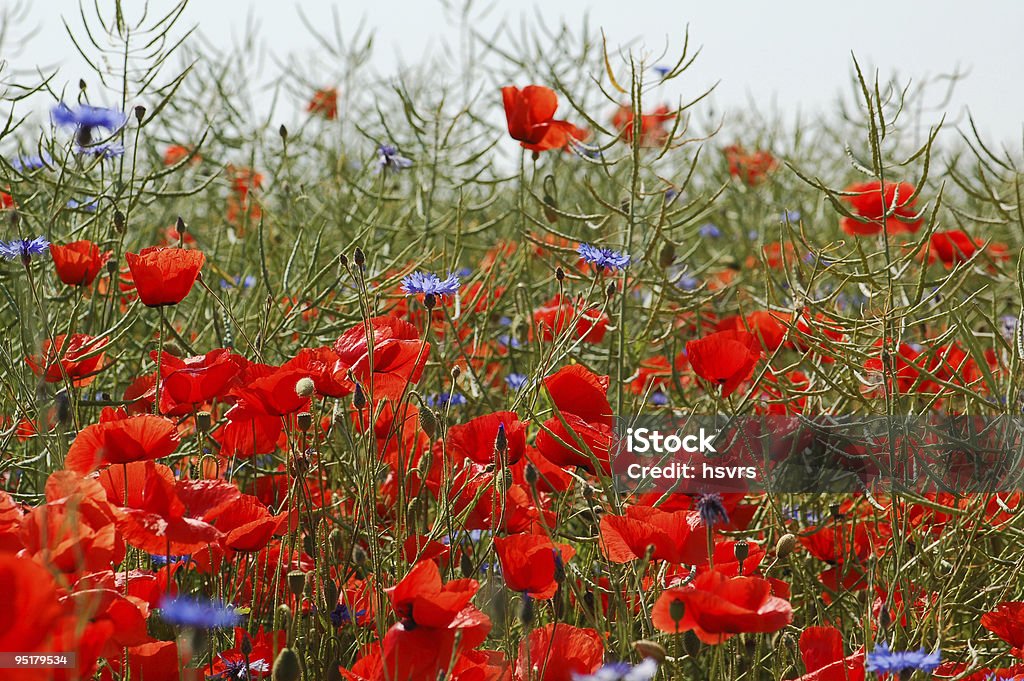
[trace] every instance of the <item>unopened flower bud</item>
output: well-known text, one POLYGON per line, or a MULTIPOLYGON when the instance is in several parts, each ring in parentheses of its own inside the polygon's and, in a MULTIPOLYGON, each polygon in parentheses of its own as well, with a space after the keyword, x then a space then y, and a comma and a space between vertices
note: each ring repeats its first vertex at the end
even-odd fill
POLYGON ((664 662, 666 657, 666 651, 664 647, 655 641, 643 640, 644 639, 633 642, 632 646, 639 656, 644 659, 649 658, 653 659, 660 664, 664 662))
POLYGON ((527 463, 524 470, 524 478, 528 485, 534 488, 537 484, 539 479, 539 473, 537 468, 531 463, 527 463))
POLYGON ((366 564, 368 560, 367 554, 364 548, 357 543, 353 548, 352 555, 354 563, 359 566, 362 566, 366 564))
POLYGON ((285 125, 282 124, 279 128, 279 133, 280 137, 284 140, 286 140, 288 136, 288 131, 285 125))
POLYGON ((146 111, 146 107, 141 105, 134 106, 134 113, 136 118, 139 123, 141 123, 145 117, 146 111))
POLYGON ((663 247, 659 255, 659 266, 663 269, 669 268, 673 263, 675 259, 675 248, 673 244, 667 242, 663 247))
POLYGON ((245 656, 247 656, 251 654, 253 650, 253 646, 251 640, 247 634, 243 634, 243 639, 241 643, 239 648, 241 653, 245 656))
POLYGON ((361 269, 365 267, 365 254, 361 248, 357 247, 354 252, 354 261, 355 265, 361 269))
POLYGON ((299 681, 302 673, 302 667, 298 656, 291 648, 284 648, 280 652, 273 665, 272 678, 273 681, 299 681))
POLYGON ((113 215, 113 222, 115 230, 119 233, 124 233, 126 224, 126 216, 121 210, 117 209, 113 215))
POLYGON ((460 366, 456 365, 452 367, 451 372, 452 381, 454 382, 458 380, 461 374, 460 366))
POLYGON ((462 552, 460 558, 460 570, 464 578, 471 578, 474 573, 474 567, 471 558, 466 552, 462 552))
POLYGON ((432 409, 425 405, 421 405, 418 410, 418 417, 421 428, 431 441, 435 439, 438 427, 438 423, 437 418, 432 409))
POLYGON ((524 627, 530 627, 534 621, 535 617, 535 611, 532 598, 524 592, 520 611, 519 618, 524 627))
POLYGON ((494 445, 495 454, 502 455, 506 453, 508 448, 508 442, 504 424, 499 424, 494 445))
POLYGON ((797 539, 792 533, 787 533, 780 537, 776 545, 776 553, 779 559, 785 559, 796 550, 798 543, 797 539))
POLYGON ((607 298, 612 298, 617 292, 617 288, 614 281, 607 286, 606 290, 606 294, 607 298))
POLYGON ((308 397, 312 395, 315 389, 314 381, 308 377, 303 377, 298 380, 295 385, 295 392, 300 397, 308 397))
POLYGON ((352 403, 357 410, 361 410, 366 407, 367 401, 361 385, 357 383, 354 391, 352 403))
POLYGON ((565 278, 565 272, 561 267, 557 267, 555 275, 558 282, 562 282, 565 278))

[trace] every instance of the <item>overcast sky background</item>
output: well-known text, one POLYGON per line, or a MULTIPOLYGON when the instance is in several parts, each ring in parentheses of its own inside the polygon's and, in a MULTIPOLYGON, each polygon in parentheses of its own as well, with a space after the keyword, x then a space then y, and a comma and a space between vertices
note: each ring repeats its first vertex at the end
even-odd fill
MULTIPOLYGON (((659 52, 668 41, 678 49, 687 23, 693 40, 704 50, 687 82, 703 86, 720 80, 714 100, 719 110, 747 106, 751 99, 768 109, 773 103, 785 115, 828 111, 841 91, 847 92, 853 50, 862 64, 917 79, 961 69, 969 73, 946 110, 959 122, 967 105, 983 131, 1019 148, 1024 113, 1024 1, 996 0, 968 5, 959 0, 895 3, 890 0, 860 0, 856 3, 789 0, 782 2, 727 2, 680 0, 547 0, 540 12, 553 24, 561 18, 578 27, 583 13, 589 13, 592 27, 604 27, 611 46, 637 38, 659 52)), ((383 75, 456 37, 441 0, 303 0, 303 12, 319 25, 331 23, 331 7, 337 4, 346 25, 354 31, 361 20, 378 32, 373 65, 383 75)), ((206 37, 224 45, 243 34, 247 12, 257 20, 263 36, 279 54, 299 55, 314 48, 293 3, 286 0, 194 0, 185 12, 185 24, 196 24, 206 37)), ((62 64, 61 80, 73 83, 81 76, 75 51, 64 31, 61 16, 79 24, 77 0, 33 0, 24 28, 37 27, 39 32, 14 54, 7 45, 1 57, 20 70, 39 65, 62 64)), ((523 12, 533 13, 534 3, 503 0, 482 23, 485 31, 505 18, 519 19, 523 12)), ((150 0, 155 12, 173 6, 166 0, 150 0)), ((17 0, 0 0, 0 6, 9 6, 17 0)))

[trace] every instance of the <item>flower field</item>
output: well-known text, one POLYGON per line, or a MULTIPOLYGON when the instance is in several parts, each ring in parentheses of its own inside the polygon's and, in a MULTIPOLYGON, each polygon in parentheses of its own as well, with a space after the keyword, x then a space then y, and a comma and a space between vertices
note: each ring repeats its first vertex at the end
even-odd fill
MULTIPOLYGON (((931 83, 906 87, 851 62, 852 95, 837 114, 795 126, 744 112, 716 112, 686 77, 698 51, 688 35, 667 55, 612 47, 610 36, 528 29, 521 40, 501 42, 466 32, 467 54, 392 79, 367 72, 369 38, 309 30, 336 76, 299 62, 273 95, 301 113, 282 122, 253 113, 255 62, 188 34, 179 11, 129 20, 118 10, 87 6, 69 36, 94 71, 82 76, 0 70, 0 325, 0 679, 522 681, 1024 679, 1024 441, 1021 419, 1024 157, 981 136, 971 119, 952 127, 917 104, 931 83), (625 429, 700 416, 768 443, 745 479, 633 480, 624 463, 625 429), (814 449, 795 429, 825 420, 853 430, 870 421, 886 424, 882 437, 828 447, 800 469, 780 449, 814 449), (982 430, 981 441, 916 434, 907 423, 982 430)), ((707 448, 702 438, 697 467, 740 462, 742 446, 707 448)))

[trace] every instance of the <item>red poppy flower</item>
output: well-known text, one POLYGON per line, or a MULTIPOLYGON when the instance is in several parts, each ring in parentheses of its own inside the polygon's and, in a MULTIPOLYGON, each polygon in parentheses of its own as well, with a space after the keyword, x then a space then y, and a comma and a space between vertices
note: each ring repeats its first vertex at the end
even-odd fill
POLYGON ((62 245, 50 244, 50 252, 58 278, 64 283, 70 286, 90 286, 103 268, 111 256, 111 251, 102 252, 96 244, 88 240, 81 240, 62 245))
POLYGON ((537 152, 565 147, 570 138, 583 139, 586 133, 565 120, 557 120, 553 118, 558 106, 557 96, 553 90, 544 86, 530 85, 522 89, 512 86, 502 87, 502 95, 510 137, 519 141, 524 148, 537 152))
POLYGON ((954 265, 969 261, 984 244, 981 240, 973 239, 961 230, 933 232, 927 249, 928 259, 930 261, 936 258, 948 268, 954 265))
POLYGON ((161 357, 162 365, 160 412, 169 415, 182 415, 191 413, 202 405, 224 395, 233 385, 241 370, 248 363, 245 359, 225 349, 215 349, 205 354, 193 357, 181 358, 165 353, 161 357))
MULTIPOLYGON (((670 131, 665 128, 669 122, 675 119, 676 114, 663 104, 650 113, 641 115, 641 130, 640 145, 644 147, 658 147, 663 146, 668 137, 670 131)), ((634 132, 635 119, 632 107, 628 105, 622 105, 616 111, 612 119, 613 126, 621 132, 623 140, 627 143, 632 143, 634 132)))
POLYGON ((13 198, 9 193, 0 190, 0 210, 5 210, 15 207, 15 202, 13 198))
POLYGON ((0 620, 0 651, 37 652, 48 650, 47 644, 57 623, 62 616, 63 610, 58 600, 57 588, 51 573, 33 560, 8 554, 0 554, 0 583, 3 587, 0 591, 0 611, 5 614, 0 620))
POLYGON ((1011 654, 1024 659, 1024 602, 1016 601, 1017 602, 1007 601, 1001 603, 992 611, 982 616, 981 625, 998 636, 1012 647, 1011 654))
POLYGON ((454 452, 481 464, 495 463, 495 441, 499 428, 503 426, 507 443, 505 464, 513 464, 520 460, 525 452, 526 444, 526 428, 514 412, 501 411, 475 418, 464 424, 451 426, 448 431, 448 447, 454 452))
MULTIPOLYGON (((217 659, 209 666, 207 678, 220 679, 229 679, 236 674, 240 665, 243 669, 247 661, 252 678, 262 678, 268 676, 278 652, 287 646, 287 632, 282 630, 274 633, 266 632, 261 625, 251 637, 245 629, 237 627, 234 630, 234 647, 217 653, 217 659), (248 654, 243 653, 242 649, 247 640, 250 649, 248 654)), ((241 678, 250 679, 247 674, 241 678)))
POLYGON ((247 411, 276 416, 284 416, 309 409, 310 397, 296 393, 296 386, 299 380, 307 376, 300 370, 290 369, 268 365, 250 364, 246 370, 243 384, 230 393, 238 399, 238 407, 247 411))
POLYGON ((69 448, 65 461, 65 469, 86 473, 106 465, 127 463, 162 458, 174 452, 179 443, 177 429, 173 421, 159 416, 144 414, 130 417, 107 408, 99 423, 90 425, 80 431, 69 448))
POLYGON ((664 591, 656 601, 652 613, 653 624, 661 631, 672 633, 693 631, 699 640, 708 644, 719 644, 739 633, 768 633, 778 631, 792 621, 793 613, 791 603, 772 594, 772 584, 769 580, 752 576, 727 577, 713 569, 700 573, 689 586, 664 591))
POLYGON ((799 641, 800 654, 808 673, 795 681, 864 681, 865 675, 863 650, 845 657, 842 633, 836 628, 829 626, 820 627, 808 627, 802 632, 799 641))
POLYGON ((495 549, 499 558, 502 570, 501 574, 508 588, 514 591, 527 593, 531 598, 546 599, 554 597, 560 582, 564 577, 564 562, 569 560, 576 552, 571 546, 563 544, 555 545, 546 535, 520 534, 507 537, 499 537, 495 539, 495 549))
POLYGON ((917 384, 921 377, 921 363, 925 360, 920 350, 906 343, 900 343, 895 352, 891 350, 883 352, 883 339, 878 339, 871 347, 878 353, 864 361, 864 367, 870 388, 879 389, 884 385, 888 385, 890 390, 896 390, 904 394, 911 392, 917 384), (887 357, 888 366, 883 365, 883 356, 887 357))
POLYGON ((600 634, 594 629, 577 627, 561 623, 550 623, 541 628, 532 630, 520 645, 514 671, 514 680, 519 681, 573 681, 575 675, 593 674, 602 664, 604 651, 600 634))
POLYGON ((22 520, 20 539, 27 553, 57 571, 67 574, 109 570, 117 566, 125 557, 125 545, 115 525, 116 513, 108 501, 103 487, 94 479, 84 478, 72 471, 56 471, 47 478, 45 489, 46 503, 36 507, 22 520))
POLYGON ((281 533, 284 529, 287 513, 272 515, 265 505, 254 496, 242 494, 228 506, 214 513, 207 514, 206 519, 211 521, 216 528, 226 534, 222 542, 224 547, 235 551, 252 553, 264 549, 274 535, 281 533))
POLYGON ((50 383, 61 382, 67 378, 76 387, 85 387, 94 381, 97 373, 103 369, 104 354, 103 349, 108 343, 107 337, 95 337, 84 334, 62 335, 56 337, 52 344, 48 339, 43 342, 41 355, 30 356, 25 359, 34 373, 50 383))
MULTIPOLYGON (((179 650, 178 645, 175 641, 154 641, 144 644, 127 648, 128 675, 133 679, 137 678, 146 681, 193 681, 202 678, 197 670, 186 668, 189 659, 182 659, 186 653, 179 650)), ((116 673, 120 674, 122 669, 121 655, 109 657, 107 662, 116 673)))
POLYGON ((336 119, 338 112, 338 93, 336 88, 325 88, 315 91, 307 105, 308 112, 320 115, 329 120, 336 119))
POLYGON ((126 253, 125 257, 130 269, 136 290, 144 305, 151 307, 179 304, 190 292, 205 261, 205 256, 201 251, 190 249, 159 247, 148 247, 137 253, 126 253))
POLYGON ((350 394, 354 388, 349 380, 338 380, 335 376, 335 365, 338 360, 338 356, 330 346, 312 348, 301 348, 294 358, 282 365, 282 369, 291 369, 301 371, 313 380, 316 393, 322 396, 339 398, 350 394))
POLYGON ((226 414, 227 421, 213 432, 214 439, 220 446, 220 454, 225 457, 249 458, 276 451, 282 435, 282 425, 280 417, 235 404, 226 414))
POLYGON ((646 506, 629 506, 623 516, 603 514, 600 523, 600 548, 610 562, 623 563, 643 558, 652 546, 651 560, 664 560, 673 564, 702 565, 708 563, 707 536, 697 511, 688 510, 669 512, 646 506))
POLYGON ((190 162, 193 165, 201 161, 201 157, 188 147, 182 145, 172 144, 167 147, 164 153, 163 162, 165 166, 174 166, 192 155, 190 162))
POLYGON ((398 399, 409 384, 418 382, 425 366, 430 350, 430 344, 421 341, 418 330, 412 324, 391 316, 380 316, 368 320, 370 334, 373 338, 372 357, 367 345, 367 328, 361 323, 347 331, 332 345, 339 358, 334 370, 334 379, 339 382, 348 380, 347 375, 350 370, 362 387, 365 394, 374 398, 398 399))
POLYGON ((688 341, 686 347, 687 358, 697 375, 712 384, 721 386, 723 399, 732 394, 740 384, 752 376, 755 365, 762 355, 761 344, 757 337, 748 332, 735 330, 718 332, 700 339, 688 341))
POLYGON ((765 179, 768 174, 777 167, 778 163, 770 151, 758 150, 750 154, 740 145, 730 145, 723 150, 728 166, 730 175, 738 178, 748 185, 756 185, 765 179))
POLYGON ((394 587, 387 590, 394 609, 401 621, 390 629, 384 637, 382 663, 389 674, 388 678, 405 679, 434 679, 439 671, 447 669, 455 655, 477 646, 485 640, 492 626, 489 618, 470 604, 479 584, 473 579, 458 579, 443 585, 436 562, 426 560, 419 563, 394 587))
POLYGON ((607 396, 609 377, 597 375, 582 365, 575 364, 564 367, 554 374, 544 379, 543 383, 556 407, 563 414, 574 414, 584 421, 612 426, 615 420, 607 396))
POLYGON ((924 220, 916 215, 916 198, 912 198, 916 188, 908 182, 891 183, 886 181, 883 189, 882 183, 876 180, 852 185, 845 190, 849 195, 840 197, 860 219, 843 216, 839 223, 844 232, 853 235, 873 235, 885 231, 889 234, 918 231, 924 220), (883 216, 893 208, 896 209, 883 220, 883 216))

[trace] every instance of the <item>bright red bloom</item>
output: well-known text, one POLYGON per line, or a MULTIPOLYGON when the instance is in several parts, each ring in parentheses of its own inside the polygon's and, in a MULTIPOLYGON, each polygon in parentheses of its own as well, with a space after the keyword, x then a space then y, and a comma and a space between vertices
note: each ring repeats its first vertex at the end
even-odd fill
MULTIPOLYGON (((273 633, 266 632, 261 625, 251 638, 245 629, 238 627, 234 628, 234 648, 218 652, 217 657, 209 669, 208 678, 232 679, 229 663, 237 668, 248 661, 252 679, 269 677, 277 653, 287 646, 287 632, 282 630, 273 633), (242 653, 243 643, 248 640, 251 649, 247 656, 242 653)), ((249 674, 241 678, 250 679, 249 674)))
POLYGON ((189 294, 205 261, 205 255, 199 250, 162 247, 148 247, 137 253, 126 253, 125 258, 129 266, 137 293, 144 305, 151 307, 157 307, 178 304, 189 294))
POLYGON ((700 339, 688 341, 686 347, 687 357, 696 374, 713 385, 720 385, 722 389, 722 397, 728 397, 745 381, 752 376, 755 365, 762 355, 761 344, 757 337, 748 332, 735 330, 718 332, 700 339))
POLYGON ((929 261, 936 258, 948 268, 968 261, 984 246, 984 242, 977 239, 973 239, 961 230, 934 232, 931 237, 927 249, 929 261))
POLYGON ((900 343, 895 352, 883 350, 883 339, 878 339, 871 347, 878 353, 864 361, 864 369, 868 376, 868 382, 872 388, 880 388, 884 385, 888 385, 890 390, 894 390, 904 394, 909 393, 921 378, 921 363, 924 359, 920 350, 906 343, 900 343), (883 365, 883 357, 888 357, 887 363, 883 365))
POLYGON ((765 179, 769 173, 777 167, 778 163, 770 152, 763 150, 758 150, 749 154, 741 145, 730 145, 723 149, 731 176, 738 178, 748 185, 756 185, 765 179))
POLYGON ((182 415, 191 413, 202 405, 226 394, 233 385, 241 370, 248 363, 245 359, 225 349, 215 349, 203 355, 181 358, 166 353, 162 354, 160 412, 170 415, 182 415))
POLYGON ((557 294, 533 312, 534 327, 539 327, 543 341, 551 341, 564 332, 572 322, 575 322, 575 337, 589 343, 599 343, 604 339, 610 319, 606 314, 595 306, 579 312, 568 297, 557 294))
POLYGON ((274 416, 284 416, 309 409, 310 397, 297 394, 296 385, 299 380, 307 376, 303 371, 268 365, 250 364, 245 374, 243 384, 232 391, 232 395, 238 399, 238 408, 248 411, 274 416))
POLYGON ((194 154, 194 150, 182 145, 172 144, 167 147, 164 153, 163 160, 164 165, 169 166, 175 165, 184 160, 193 154, 189 164, 193 165, 200 162, 201 158, 198 154, 194 154))
POLYGON ((570 138, 583 139, 586 133, 565 120, 557 120, 553 118, 558 106, 557 96, 553 90, 544 86, 530 85, 522 89, 512 86, 502 87, 502 94, 509 134, 514 139, 519 140, 523 147, 536 152, 565 147, 570 138))
POLYGON ((146 414, 128 417, 107 407, 99 423, 87 426, 80 431, 69 448, 65 461, 65 469, 86 473, 106 465, 158 459, 173 454, 179 443, 177 429, 173 421, 159 416, 146 414))
POLYGON ((104 354, 103 349, 108 343, 107 337, 95 337, 84 334, 74 334, 70 336, 62 334, 56 337, 53 344, 47 339, 42 343, 42 354, 26 357, 26 361, 34 373, 50 383, 62 382, 66 377, 76 387, 85 387, 94 381, 97 373, 103 369, 104 354))
POLYGON ((399 399, 409 383, 416 383, 420 379, 430 351, 430 344, 421 341, 418 330, 412 324, 390 316, 381 316, 368 319, 369 333, 373 340, 372 357, 367 342, 368 328, 360 323, 342 334, 332 347, 339 358, 334 371, 334 379, 339 382, 346 381, 349 370, 362 386, 364 393, 375 400, 382 398, 399 399))
POLYGON ((81 240, 62 245, 50 244, 50 252, 58 278, 65 284, 72 286, 90 286, 103 268, 111 256, 111 251, 102 252, 96 244, 88 240, 81 240))
POLYGON ((798 644, 807 673, 795 681, 864 681, 865 675, 863 650, 845 657, 842 633, 836 628, 829 626, 807 627, 801 634, 798 644))
POLYGON ((1018 601, 1007 601, 1001 603, 992 611, 982 616, 981 625, 998 636, 1012 647, 1011 654, 1024 659, 1024 602, 1018 601))
POLYGON ((513 464, 520 460, 525 452, 526 444, 526 427, 514 412, 501 411, 475 418, 464 424, 451 426, 448 431, 448 445, 450 450, 481 464, 495 463, 495 442, 499 427, 504 427, 507 444, 505 464, 513 464))
POLYGON ((923 219, 916 216, 916 198, 911 199, 916 190, 912 184, 905 182, 894 183, 886 182, 883 189, 882 183, 876 180, 852 185, 845 189, 850 195, 840 197, 861 220, 845 216, 841 218, 840 225, 844 232, 853 235, 873 235, 885 231, 889 234, 918 231, 923 223, 923 219), (896 209, 883 220, 883 216, 892 208, 896 209))
MULTIPOLYGON (((666 141, 670 132, 665 128, 669 122, 675 119, 676 114, 670 110, 668 106, 662 104, 651 113, 641 115, 641 130, 640 145, 644 147, 661 147, 666 141)), ((622 105, 616 111, 612 119, 613 126, 621 132, 623 140, 627 143, 632 143, 634 132, 635 119, 632 107, 628 105, 622 105)))
POLYGON ((296 356, 282 365, 282 369, 293 369, 305 373, 314 383, 316 393, 323 396, 339 398, 350 394, 353 389, 352 383, 343 378, 339 380, 334 374, 338 356, 334 350, 328 346, 321 347, 300 349, 296 356))
POLYGON ((426 560, 419 563, 394 587, 387 590, 400 621, 386 633, 383 643, 382 663, 388 672, 387 678, 416 680, 436 678, 439 671, 447 669, 453 656, 477 646, 485 640, 491 628, 490 619, 470 604, 479 584, 473 579, 458 579, 443 585, 436 562, 426 560))
POLYGON ((264 549, 274 536, 284 531, 287 512, 273 516, 265 505, 254 496, 242 494, 227 507, 206 515, 206 519, 211 521, 217 529, 224 533, 223 546, 235 551, 252 553, 264 549))
POLYGON ((532 630, 520 645, 514 671, 514 680, 519 681, 572 681, 574 674, 592 674, 602 665, 604 651, 600 634, 594 629, 577 627, 561 623, 550 623, 541 628, 532 630))
POLYGON ((569 560, 576 552, 571 546, 563 544, 555 545, 546 535, 520 534, 507 537, 499 537, 495 539, 495 548, 501 564, 502 576, 508 588, 514 591, 527 593, 531 598, 546 599, 554 596, 564 575, 564 562, 569 560))
POLYGON ((0 210, 5 210, 15 207, 15 202, 13 198, 9 193, 0 190, 0 210))
POLYGON ((338 110, 338 93, 336 88, 323 88, 315 91, 307 105, 308 112, 320 115, 329 120, 333 120, 337 118, 338 110))
POLYGON ((624 563, 644 557, 649 547, 653 547, 652 560, 664 560, 673 564, 703 565, 708 561, 707 538, 698 512, 689 510, 670 512, 646 506, 628 506, 624 516, 603 514, 600 523, 600 548, 609 561, 615 563, 624 563))
POLYGON ((792 605, 786 600, 772 594, 772 582, 763 578, 751 576, 728 577, 714 570, 708 570, 698 574, 694 581, 685 587, 667 590, 660 595, 653 608, 652 617, 655 627, 664 632, 675 633, 692 630, 700 641, 709 644, 719 644, 739 633, 768 633, 777 631, 790 623, 793 616, 792 605), (681 618, 677 621, 673 618, 673 613, 681 618))
POLYGON ((49 571, 32 560, 7 554, 0 554, 0 583, 3 587, 0 591, 0 611, 5 614, 0 620, 0 651, 39 652, 47 650, 47 644, 57 623, 62 615, 62 609, 58 601, 57 587, 49 571))

